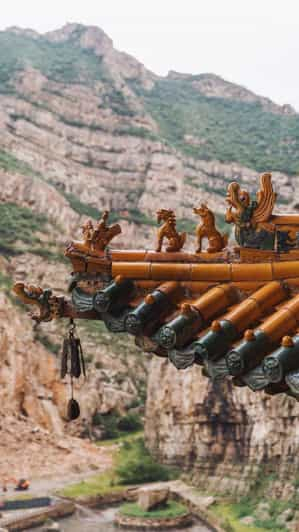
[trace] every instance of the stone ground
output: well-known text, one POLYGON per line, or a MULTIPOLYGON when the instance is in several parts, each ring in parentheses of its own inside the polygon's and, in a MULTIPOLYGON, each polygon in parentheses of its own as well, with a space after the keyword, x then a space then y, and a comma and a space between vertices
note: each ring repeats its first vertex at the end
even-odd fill
MULTIPOLYGON (((30 488, 25 492, 15 492, 13 483, 9 483, 7 491, 0 494, 0 500, 17 498, 23 495, 36 497, 51 496, 58 490, 66 486, 87 478, 103 471, 111 466, 113 447, 107 447, 100 448, 81 439, 74 443, 75 438, 64 438, 61 451, 59 444, 55 451, 52 446, 45 445, 45 440, 42 441, 44 445, 36 447, 31 456, 28 456, 28 447, 24 446, 23 464, 21 457, 11 456, 12 450, 8 449, 7 457, 9 461, 14 461, 15 467, 13 471, 16 478, 23 476, 30 480, 30 488), (15 474, 23 470, 24 463, 31 466, 31 471, 38 476, 33 477, 28 475, 15 474), (39 465, 43 461, 48 463, 40 470, 39 465), (47 462, 47 452, 51 452, 51 459, 47 462), (53 466, 53 461, 57 458, 58 462, 53 466)), ((43 508, 37 509, 2 512, 0 520, 0 526, 6 526, 11 519, 16 520, 36 515, 42 512, 43 508)), ((9 469, 2 464, 1 474, 5 474, 0 478, 8 477, 9 469)), ((13 478, 12 473, 10 470, 10 477, 13 478)), ((44 509, 47 511, 48 507, 44 509)))
MULTIPOLYGON (((150 486, 161 486, 164 488, 168 488, 171 493, 180 497, 186 504, 191 505, 193 513, 200 519, 202 519, 202 523, 198 523, 190 528, 199 532, 206 532, 210 530, 217 532, 223 531, 215 520, 211 521, 210 516, 207 516, 207 509, 213 502, 212 497, 206 497, 199 494, 190 486, 181 481, 169 481, 171 482, 151 483, 150 486)), ((40 478, 32 479, 30 488, 26 494, 34 496, 44 496, 51 495, 60 488, 91 476, 88 472, 77 474, 72 474, 67 477, 60 476, 56 476, 52 478, 40 478)), ((22 510, 13 512, 14 519, 21 518, 25 516, 33 515, 41 510, 22 510)), ((6 524, 6 520, 12 517, 12 512, 4 512, 0 521, 0 526, 6 524)), ((10 487, 5 494, 5 498, 12 498, 19 495, 10 487)))

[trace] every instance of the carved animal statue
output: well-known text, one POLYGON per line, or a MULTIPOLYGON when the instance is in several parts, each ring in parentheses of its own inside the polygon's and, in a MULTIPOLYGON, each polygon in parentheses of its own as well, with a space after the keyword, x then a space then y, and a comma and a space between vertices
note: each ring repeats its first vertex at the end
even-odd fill
POLYGON ((32 285, 26 285, 20 282, 14 285, 13 290, 14 292, 24 304, 35 305, 39 307, 40 315, 32 314, 31 318, 38 322, 45 321, 49 321, 59 314, 60 308, 61 298, 57 297, 52 297, 52 291, 48 289, 44 290, 43 291, 40 287, 36 287, 32 285))
MULTIPOLYGON (((299 315, 299 214, 273 214, 275 199, 270 174, 263 174, 259 193, 253 198, 236 183, 229 185, 227 221, 234 224, 238 232, 239 246, 217 253, 226 244, 227 238, 217 230, 213 213, 204 205, 197 205, 193 212, 201 218, 197 231, 199 252, 202 247, 202 238, 208 239, 208 252, 195 256, 188 253, 150 253, 146 250, 116 250, 110 253, 92 252, 93 241, 106 234, 108 213, 106 212, 97 226, 94 222, 86 222, 81 252, 73 245, 68 247, 65 253, 71 262, 72 275, 69 290, 72 296, 66 297, 53 294, 48 290, 18 282, 13 289, 23 302, 38 310, 37 321, 49 321, 53 319, 83 319, 103 321, 110 333, 128 333, 135 336, 137 345, 144 351, 168 358, 177 369, 182 370, 199 363, 204 365, 204 375, 209 376, 212 382, 228 379, 234 385, 243 385, 256 392, 262 390, 271 395, 282 394, 299 401, 299 346, 298 337, 299 315)), ((167 251, 180 251, 187 235, 178 233, 174 211, 163 209, 156 213, 161 226, 158 231, 157 252, 168 245, 167 251)), ((84 369, 79 339, 74 334, 74 321, 63 343, 61 375, 79 376, 84 369)), ((80 409, 74 398, 68 404, 66 419, 77 419, 80 409)))
POLYGON ((240 189, 240 185, 238 183, 234 182, 229 185, 227 195, 227 202, 230 205, 226 212, 226 219, 227 223, 234 223, 241 226, 254 229, 263 229, 274 232, 275 228, 274 223, 271 223, 272 212, 275 204, 276 194, 273 190, 270 173, 263 173, 260 178, 261 186, 259 193, 258 191, 256 201, 251 201, 250 196, 248 192, 240 189))
POLYGON ((208 238, 208 244, 207 253, 214 253, 219 252, 226 247, 228 241, 228 237, 226 234, 222 234, 216 229, 215 222, 215 217, 211 210, 205 204, 201 204, 200 208, 194 208, 193 211, 196 214, 201 217, 201 223, 197 226, 196 230, 196 234, 198 243, 198 247, 195 253, 200 253, 202 250, 202 242, 203 238, 208 238))
POLYGON ((32 285, 27 285, 27 286, 23 283, 19 282, 14 285, 14 292, 22 299, 23 303, 27 304, 31 304, 41 306, 40 299, 43 293, 43 291, 40 287, 36 287, 32 285))
POLYGON ((117 235, 121 233, 121 228, 118 223, 110 226, 108 225, 109 211, 104 211, 101 219, 97 223, 94 229, 91 242, 93 251, 103 251, 112 239, 117 235))
POLYGON ((164 222, 162 226, 158 229, 157 233, 158 237, 157 242, 156 251, 160 252, 162 248, 164 238, 168 239, 168 245, 166 248, 166 252, 177 252, 181 250, 186 240, 186 232, 178 233, 176 226, 176 218, 174 212, 171 210, 166 209, 162 209, 157 212, 157 222, 159 223, 164 222))
POLYGON ((243 247, 266 250, 288 251, 288 250, 298 246, 298 241, 297 236, 299 229, 299 219, 298 215, 277 215, 273 214, 276 198, 276 194, 273 189, 270 173, 263 173, 260 178, 260 189, 256 196, 252 201, 248 192, 240 189, 240 185, 235 182, 231 183, 228 188, 227 199, 229 206, 226 212, 226 222, 235 224, 235 236, 239 245, 243 247))
POLYGON ((115 224, 110 226, 107 224, 109 215, 109 211, 104 211, 101 219, 94 225, 90 219, 85 222, 82 227, 83 240, 82 242, 74 241, 70 244, 69 248, 83 253, 88 255, 97 256, 101 256, 109 243, 115 236, 121 233, 121 228, 119 224, 115 224))

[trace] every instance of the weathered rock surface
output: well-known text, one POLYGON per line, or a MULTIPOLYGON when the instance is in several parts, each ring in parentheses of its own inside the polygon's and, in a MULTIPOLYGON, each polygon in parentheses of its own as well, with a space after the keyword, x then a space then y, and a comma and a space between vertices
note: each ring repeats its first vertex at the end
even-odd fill
POLYGON ((261 501, 258 505, 254 513, 255 515, 256 520, 263 521, 267 521, 269 518, 270 520, 270 505, 269 503, 265 501, 261 501))
POLYGON ((169 496, 169 488, 154 486, 156 487, 145 487, 140 489, 138 493, 138 504, 144 511, 148 511, 155 508, 157 506, 166 502, 169 496))
POLYGON ((0 398, 2 410, 0 448, 0 475, 2 479, 6 477, 27 478, 38 476, 62 476, 66 474, 97 469, 103 469, 110 465, 111 461, 109 452, 102 451, 88 441, 66 436, 65 421, 66 404, 69 394, 69 386, 59 380, 56 358, 45 349, 43 345, 35 340, 30 319, 18 310, 4 294, 0 292, 0 398))
MULTIPOLYGON (((179 372, 167 361, 155 359, 151 363, 148 386, 148 397, 146 413, 146 440, 156 456, 170 464, 176 464, 187 470, 192 470, 192 480, 203 488, 209 487, 211 492, 240 493, 247 492, 258 475, 265 475, 264 464, 271 464, 275 472, 282 478, 293 478, 294 470, 298 463, 297 421, 299 413, 299 404, 294 400, 281 397, 269 397, 239 388, 233 388, 229 383, 225 386, 213 384, 203 377, 200 368, 195 367, 179 372)), ((275 496, 289 498, 290 494, 284 494, 284 483, 280 480, 275 483, 275 496)))
POLYGON ((34 342, 34 335, 29 318, 18 311, 4 294, 0 292, 0 339, 1 367, 0 371, 1 387, 1 404, 6 414, 21 413, 31 419, 36 424, 59 434, 63 434, 63 425, 62 418, 64 414, 67 394, 65 385, 59 381, 55 358, 49 354, 43 346, 34 342))
POLYGON ((277 521, 278 524, 282 526, 286 526, 288 522, 292 521, 294 516, 294 510, 290 508, 288 508, 278 516, 277 521))
POLYGON ((253 516, 246 516, 240 519, 240 523, 248 526, 253 526, 255 522, 255 520, 253 516))
MULTIPOLYGON (((137 82, 145 90, 151 88, 156 77, 133 58, 114 49, 111 39, 100 29, 69 24, 60 30, 48 34, 47 39, 51 44, 66 43, 80 33, 78 48, 94 52, 102 61, 106 75, 89 83, 64 83, 31 66, 17 72, 10 91, 0 93, 0 155, 5 151, 12 159, 0 167, 0 201, 12 202, 48 216, 48 234, 40 236, 46 249, 52 243, 61 251, 64 241, 77 236, 84 217, 108 206, 121 214, 123 233, 115 242, 114 246, 128 246, 129 241, 138 247, 153 247, 154 229, 151 225, 157 209, 164 206, 175 209, 178 219, 193 220, 192 207, 205 200, 218 213, 226 209, 224 191, 229 181, 238 179, 249 192, 256 188, 257 172, 236 162, 205 161, 184 155, 160 139, 158 126, 131 87, 137 82), (146 224, 140 225, 140 214, 147 215, 146 224)), ((267 397, 238 389, 212 387, 197 368, 181 372, 161 360, 154 360, 151 367, 148 394, 146 435, 149 445, 160 458, 193 471, 193 478, 198 484, 216 491, 243 492, 264 462, 271 461, 282 477, 290 475, 298 461, 298 406, 292 399, 267 397)), ((45 471, 43 447, 49 455, 48 465, 53 471, 62 467, 56 437, 65 433, 64 416, 68 385, 58 381, 57 360, 41 342, 41 335, 47 335, 55 345, 60 342, 63 325, 50 324, 33 333, 29 319, 1 293, 0 350, 1 363, 0 372, 2 405, 6 413, 1 434, 6 447, 1 471, 21 470, 23 442, 27 442, 26 464, 34 471, 45 471), (40 445, 35 433, 30 433, 37 425, 50 433, 42 433, 40 445)), ((90 369, 86 386, 75 391, 82 403, 83 418, 89 433, 91 418, 95 412, 123 411, 138 398, 147 372, 146 356, 138 357, 138 351, 128 339, 112 337, 107 331, 100 334, 79 326, 90 369)), ((66 288, 67 265, 57 259, 55 263, 28 252, 0 261, 0 272, 13 278, 51 287, 58 292, 66 288)), ((260 103, 265 110, 281 115, 294 112, 212 75, 203 75, 192 81, 200 92, 208 96, 260 103)), ((274 171, 273 177, 285 210, 298 203, 298 177, 274 171)), ((278 481, 273 486, 276 496, 288 496, 291 486, 278 481)), ((39 40, 39 34, 11 27, 12 33, 39 40)), ((190 132, 185 141, 192 146, 198 146, 203 142, 190 132)), ((67 450, 62 454, 71 457, 62 464, 78 463, 76 456, 67 450)), ((77 434, 83 428, 74 423, 71 430, 77 434)))
MULTIPOLYGON (((49 216, 62 226, 67 236, 73 232, 79 217, 71 210, 67 195, 73 195, 83 203, 99 210, 109 206, 119 212, 125 220, 129 211, 144 213, 153 221, 157 209, 167 200, 167 206, 176 210, 177 217, 197 222, 192 213, 192 207, 202 201, 208 201, 211 208, 219 213, 226 209, 224 191, 229 181, 237 179, 251 191, 256 186, 257 172, 234 162, 205 161, 188 157, 158 140, 154 140, 149 136, 157 133, 159 127, 130 88, 130 83, 135 80, 145 88, 151 86, 156 77, 133 58, 114 49, 111 39, 99 28, 68 24, 64 28, 47 34, 47 39, 52 42, 65 42, 81 31, 78 45, 100 56, 111 79, 110 83, 102 79, 93 84, 64 84, 48 78, 38 70, 31 67, 19 72, 15 81, 14 94, 0 94, 0 118, 1 136, 0 147, 30 165, 35 172, 35 176, 13 175, 9 172, 1 173, 1 197, 8 201, 15 201, 27 205, 38 211, 48 211, 49 216), (117 91, 117 97, 124 101, 126 112, 118 112, 113 103, 108 104, 112 89, 117 91), (140 134, 140 128, 149 134, 140 134)), ((193 82, 199 84, 199 90, 205 94, 249 101, 258 101, 267 107, 268 111, 284 114, 283 108, 242 88, 227 82, 216 76, 208 74, 193 82)), ((273 180, 279 187, 280 196, 284 205, 296 202, 297 178, 274 171, 273 180)), ((128 232, 115 243, 124 244, 134 231, 139 245, 153 245, 153 231, 149 226, 128 228, 128 232)), ((189 135, 189 143, 198 144, 199 140, 189 135)), ((9 31, 20 33, 20 29, 13 28, 9 31)))
MULTIPOLYGON (((59 349, 66 331, 66 322, 55 322, 34 326, 28 315, 22 312, 0 291, 1 304, 0 337, 0 354, 6 360, 6 349, 13 357, 3 376, 2 382, 7 384, 7 388, 11 390, 11 400, 17 397, 17 388, 11 388, 10 381, 17 382, 13 372, 20 366, 18 360, 22 360, 22 373, 19 378, 26 383, 26 392, 24 401, 30 410, 26 413, 38 423, 34 400, 38 402, 36 408, 39 412, 42 404, 45 414, 41 414, 40 422, 44 419, 42 426, 59 434, 67 430, 79 435, 83 429, 87 435, 92 435, 92 418, 96 412, 106 414, 112 411, 123 413, 139 398, 140 387, 144 388, 147 371, 147 360, 140 357, 140 350, 123 335, 116 338, 100 323, 90 330, 84 323, 78 325, 78 330, 83 344, 87 367, 87 380, 81 379, 75 383, 76 396, 81 404, 81 416, 80 421, 67 425, 62 421, 66 415, 66 402, 70 395, 70 386, 67 376, 62 383, 59 377, 59 357, 46 349, 42 342, 47 346, 47 337, 59 349), (38 394, 45 399, 44 395, 55 398, 58 404, 37 401, 38 394), (34 353, 39 365, 33 364, 28 359, 28 353, 34 353), (41 379, 47 377, 48 392, 42 393, 43 383, 41 379), (20 358, 15 357, 16 352, 20 358)), ((9 261, 4 261, 0 272, 10 275, 17 282, 25 279, 30 270, 32 284, 50 287, 57 293, 62 293, 66 290, 69 271, 65 263, 46 263, 43 258, 33 254, 25 253, 14 257, 9 261)), ((16 401, 15 412, 23 411, 23 406, 16 401)))
POLYGON ((269 98, 258 96, 244 87, 236 85, 227 81, 216 75, 212 74, 202 74, 192 84, 202 93, 209 97, 217 97, 226 98, 234 100, 246 102, 248 103, 257 102, 261 103, 264 110, 279 114, 296 114, 296 111, 289 105, 285 105, 281 106, 273 103, 269 98))
MULTIPOLYGON (((125 529, 132 530, 136 529, 145 530, 178 529, 182 529, 188 527, 192 522, 192 516, 187 513, 184 515, 172 518, 146 519, 139 517, 131 517, 123 515, 119 512, 116 516, 115 521, 118 526, 125 529)), ((209 529, 202 525, 200 529, 202 532, 206 532, 209 529)))

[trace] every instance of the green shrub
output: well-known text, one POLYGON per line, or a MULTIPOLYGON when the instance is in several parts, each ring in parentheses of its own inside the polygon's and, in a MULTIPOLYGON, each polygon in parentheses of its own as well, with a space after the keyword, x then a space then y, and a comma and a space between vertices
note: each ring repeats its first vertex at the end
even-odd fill
POLYGON ((30 245, 35 244, 40 242, 38 238, 33 234, 40 231, 45 231, 47 220, 46 216, 35 213, 26 207, 22 207, 13 203, 2 203, 0 206, 0 251, 5 254, 14 254, 19 252, 16 246, 16 241, 21 241, 25 244, 30 245))
POLYGON ((9 171, 13 173, 20 173, 24 175, 33 176, 39 176, 39 174, 32 169, 30 165, 25 162, 18 159, 13 155, 3 150, 0 150, 0 168, 6 171, 9 171))
POLYGON ((144 406, 145 401, 139 397, 135 398, 131 401, 131 402, 129 406, 129 408, 137 408, 141 406, 144 406))
POLYGON ((158 136, 146 128, 142 127, 138 127, 132 126, 130 127, 123 127, 119 129, 115 130, 115 132, 119 135, 125 135, 138 137, 154 141, 158 140, 158 136))
MULTIPOLYGON (((136 208, 131 208, 127 210, 127 214, 115 211, 111 211, 109 217, 109 221, 112 223, 118 222, 124 219, 135 223, 139 225, 144 224, 144 225, 155 226, 157 222, 146 215, 136 208)), ((81 215, 85 215, 95 219, 99 219, 103 213, 96 208, 92 206, 82 202, 77 196, 71 193, 67 193, 60 191, 65 197, 68 201, 72 209, 76 212, 81 215)))
POLYGON ((150 218, 145 214, 138 209, 136 208, 130 208, 132 209, 128 209, 128 215, 127 217, 121 216, 121 218, 124 218, 129 220, 139 225, 146 225, 153 226, 157 225, 157 224, 156 220, 150 218))
POLYGON ((145 446, 144 441, 141 437, 132 442, 124 442, 122 447, 118 454, 115 471, 119 479, 119 484, 136 484, 148 482, 163 481, 170 480, 175 474, 175 472, 169 468, 159 464, 154 460, 145 446))
MULTIPOLYGON (((233 504, 233 511, 234 515, 237 519, 241 519, 244 517, 249 515, 254 516, 259 503, 263 500, 263 494, 267 485, 276 478, 276 474, 269 474, 262 478, 261 476, 257 477, 254 490, 249 494, 241 498, 238 502, 233 504)), ((285 526, 277 524, 277 519, 279 515, 288 508, 294 507, 291 501, 286 501, 271 499, 266 499, 269 504, 269 518, 264 520, 256 519, 255 522, 255 527, 274 531, 285 530, 285 526)))
POLYGON ((63 116, 61 116, 60 119, 63 123, 69 126, 79 128, 87 128, 88 126, 86 123, 80 120, 67 118, 63 116))
POLYGON ((105 95, 104 100, 104 107, 110 108, 117 114, 121 116, 134 117, 135 113, 130 107, 122 91, 119 90, 111 86, 109 92, 105 95))
POLYGON ((273 170, 279 170, 293 174, 297 174, 299 170, 299 115, 291 115, 275 114, 265 110, 259 102, 252 103, 224 98, 208 97, 201 93, 193 84, 194 77, 187 79, 170 79, 166 78, 157 80, 152 90, 146 91, 136 84, 132 84, 132 88, 142 98, 148 111, 158 123, 161 137, 167 142, 187 155, 199 159, 210 160, 217 159, 224 162, 235 161, 260 171, 273 170), (203 142, 196 146, 188 144, 185 140, 185 135, 192 135, 203 142))
POLYGON ((249 515, 252 515, 254 511, 255 505, 255 501, 254 501, 249 497, 245 496, 241 498, 239 502, 234 505, 234 509, 237 517, 241 519, 242 518, 249 515))
POLYGON ((118 423, 118 428, 120 431, 127 432, 133 432, 142 429, 143 425, 139 415, 135 413, 128 413, 128 414, 121 417, 118 423))
POLYGON ((93 417, 93 425, 100 425, 103 429, 103 439, 114 439, 118 438, 126 433, 135 432, 142 429, 143 425, 139 415, 135 413, 129 413, 125 415, 120 417, 118 413, 113 412, 106 414, 95 413, 93 417))
POLYGON ((42 36, 34 38, 24 35, 19 35, 8 31, 0 32, 0 47, 1 51, 0 62, 0 82, 1 92, 5 92, 11 88, 11 83, 16 74, 29 65, 39 70, 50 79, 60 82, 67 83, 79 83, 90 84, 97 80, 107 80, 107 73, 101 57, 95 55, 93 51, 89 49, 83 49, 79 43, 80 36, 84 28, 80 26, 66 42, 52 42, 42 36))
POLYGON ((255 521, 255 525, 256 527, 272 531, 272 532, 275 531, 275 532, 281 530, 285 531, 287 530, 285 526, 277 524, 275 517, 270 519, 261 521, 262 520, 257 520, 255 521))
POLYGON ((76 212, 81 215, 85 215, 95 219, 99 219, 101 215, 101 212, 96 208, 92 206, 82 202, 80 200, 78 197, 71 193, 63 193, 63 194, 68 201, 72 209, 76 212))
POLYGON ((225 519, 225 520, 221 525, 224 531, 227 532, 235 532, 235 528, 232 525, 228 519, 225 519))
POLYGON ((100 426, 103 428, 103 439, 114 439, 119 437, 119 433, 118 424, 119 416, 113 413, 105 414, 95 413, 92 421, 93 425, 100 426))
MULTIPOLYGON (((85 495, 97 495, 122 491, 124 484, 136 484, 140 483, 178 478, 178 471, 158 465, 150 456, 144 445, 143 439, 138 436, 129 435, 126 440, 123 440, 119 449, 120 441, 118 447, 113 446, 114 467, 82 482, 69 486, 62 491, 61 495, 76 498, 85 495)), ((170 510, 174 508, 171 504, 170 510)))

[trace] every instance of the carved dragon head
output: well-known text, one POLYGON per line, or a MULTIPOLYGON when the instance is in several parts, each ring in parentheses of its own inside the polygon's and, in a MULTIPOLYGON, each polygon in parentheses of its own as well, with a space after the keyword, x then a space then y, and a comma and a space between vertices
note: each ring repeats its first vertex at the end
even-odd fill
POLYGON ((32 318, 37 322, 46 321, 50 321, 55 313, 58 309, 58 298, 52 298, 52 294, 51 290, 43 290, 39 287, 36 287, 32 285, 26 285, 23 283, 19 282, 14 285, 13 290, 14 292, 24 304, 35 305, 39 307, 39 314, 32 314, 32 318))

